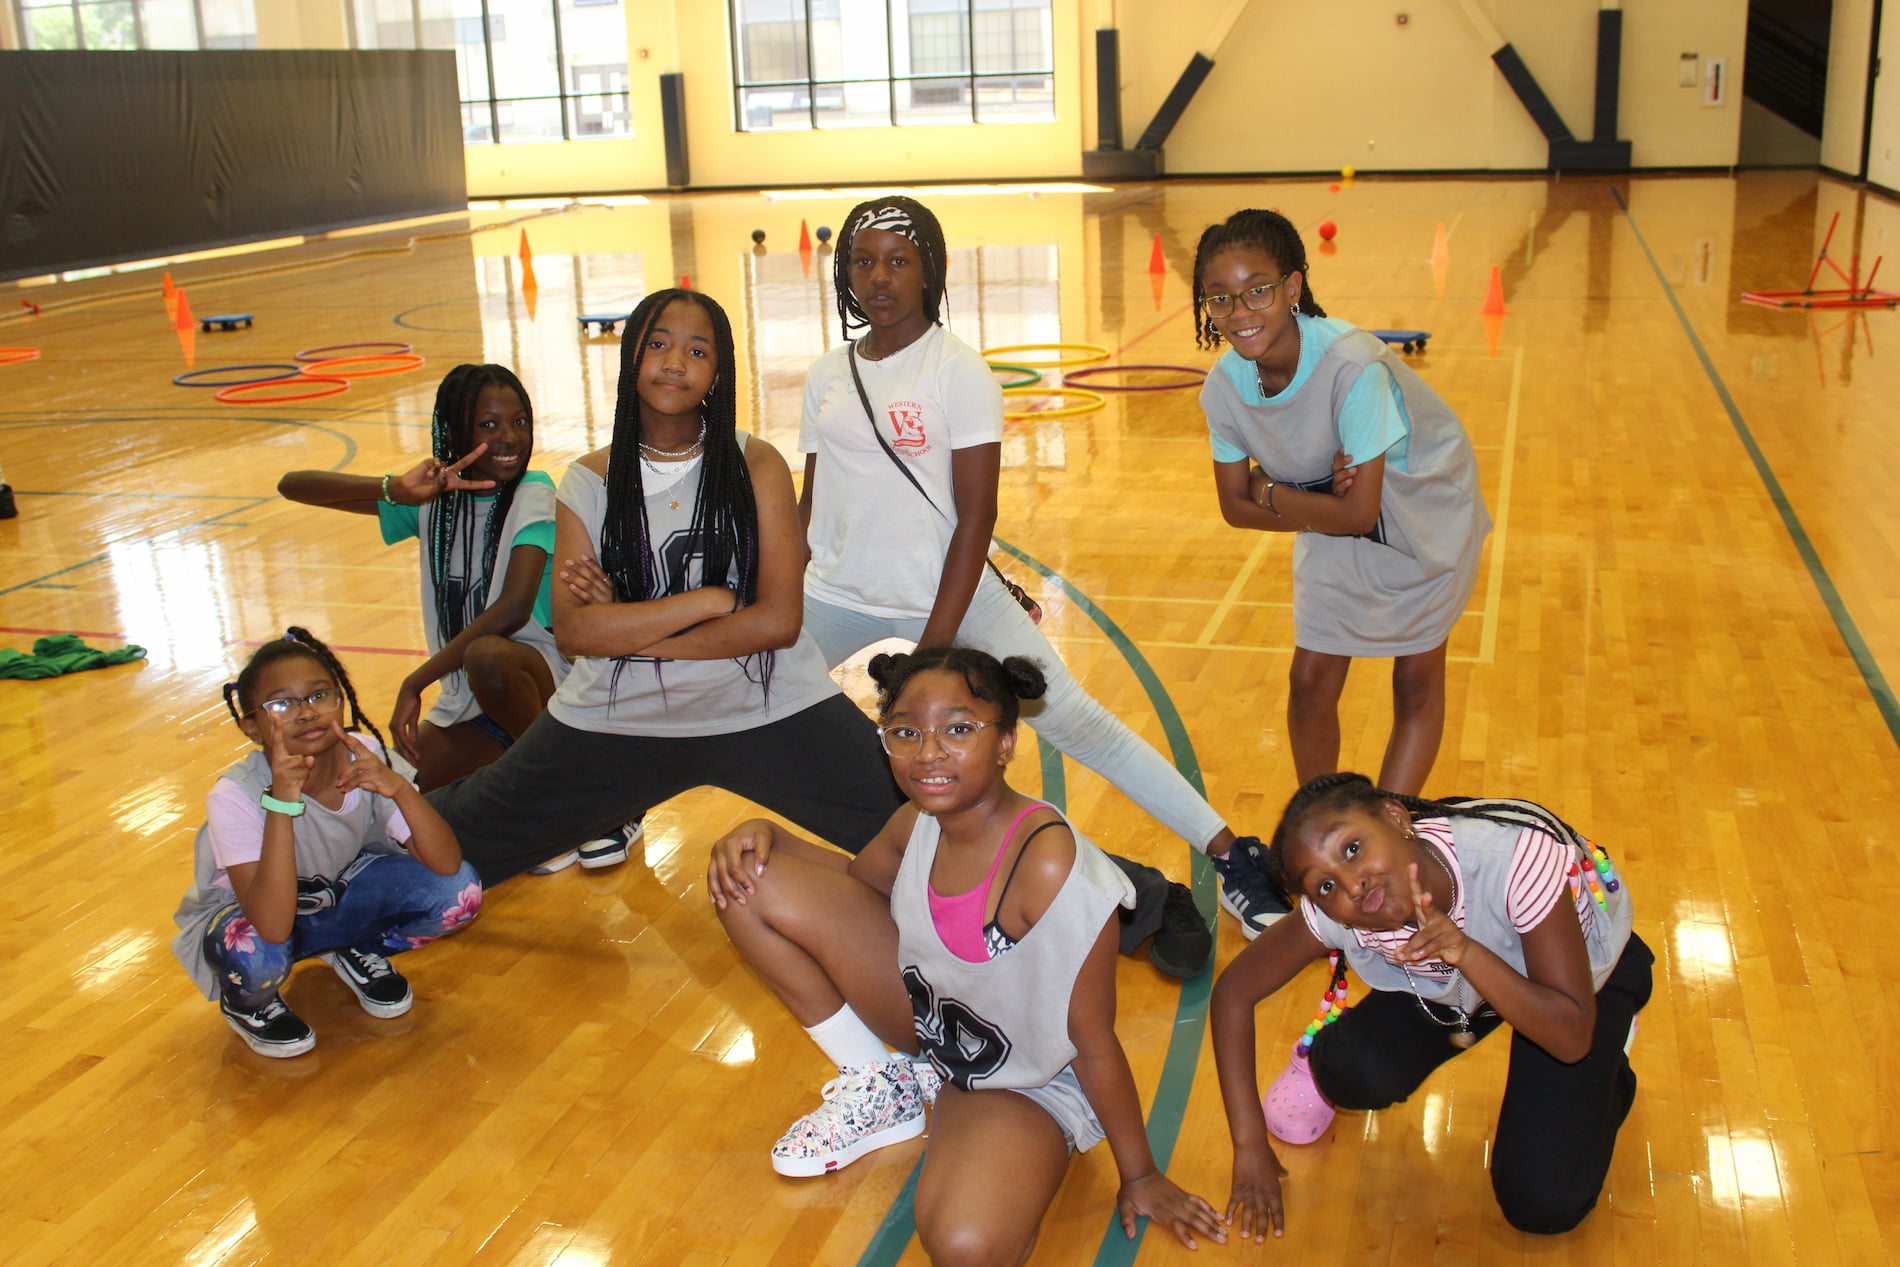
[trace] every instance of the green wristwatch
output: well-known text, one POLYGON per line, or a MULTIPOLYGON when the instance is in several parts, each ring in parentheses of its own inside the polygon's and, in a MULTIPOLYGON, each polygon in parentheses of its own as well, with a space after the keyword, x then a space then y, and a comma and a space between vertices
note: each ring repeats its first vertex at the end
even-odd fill
POLYGON ((274 797, 266 790, 260 795, 260 804, 267 811, 278 813, 292 818, 300 816, 305 812, 305 804, 302 800, 286 801, 274 797))

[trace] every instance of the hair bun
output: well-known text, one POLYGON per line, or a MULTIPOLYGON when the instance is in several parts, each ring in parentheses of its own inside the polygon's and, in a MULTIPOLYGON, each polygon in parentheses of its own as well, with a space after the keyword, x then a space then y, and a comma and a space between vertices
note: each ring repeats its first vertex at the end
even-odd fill
POLYGON ((867 665, 868 676, 883 692, 888 693, 892 683, 902 677, 905 669, 913 657, 905 653, 892 654, 880 653, 872 658, 867 665))
POLYGON ((1039 661, 1020 655, 1007 657, 1001 662, 1010 690, 1020 700, 1035 700, 1043 697, 1047 689, 1047 681, 1039 661))

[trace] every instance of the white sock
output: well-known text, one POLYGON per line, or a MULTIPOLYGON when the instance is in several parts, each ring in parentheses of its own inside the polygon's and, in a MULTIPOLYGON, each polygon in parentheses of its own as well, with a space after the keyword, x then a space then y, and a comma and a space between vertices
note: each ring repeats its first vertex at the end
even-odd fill
POLYGON ((828 1057, 842 1069, 877 1063, 888 1059, 890 1054, 884 1045, 847 1004, 816 1026, 806 1027, 806 1032, 828 1057))

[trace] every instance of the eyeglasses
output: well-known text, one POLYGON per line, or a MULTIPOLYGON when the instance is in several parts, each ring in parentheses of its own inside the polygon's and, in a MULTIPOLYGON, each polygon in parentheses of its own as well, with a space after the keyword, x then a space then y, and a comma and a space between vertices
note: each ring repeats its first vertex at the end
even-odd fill
MULTIPOLYGON (((1276 281, 1249 288, 1241 293, 1240 298, 1249 311, 1264 311, 1270 304, 1273 291, 1285 283, 1290 275, 1290 271, 1276 281)), ((1225 317, 1233 311, 1235 296, 1228 294, 1206 295, 1204 301, 1209 314, 1216 317, 1225 317)))
POLYGON ((878 732, 884 749, 889 756, 905 758, 914 756, 921 752, 925 735, 935 735, 941 747, 948 752, 961 753, 971 749, 982 729, 999 723, 991 721, 959 719, 937 727, 928 728, 905 724, 879 727, 878 732))
POLYGON ((302 697, 284 697, 268 699, 260 702, 256 711, 268 712, 276 720, 282 721, 296 716, 304 705, 309 705, 314 712, 319 714, 334 711, 342 705, 342 694, 336 687, 320 689, 302 697))

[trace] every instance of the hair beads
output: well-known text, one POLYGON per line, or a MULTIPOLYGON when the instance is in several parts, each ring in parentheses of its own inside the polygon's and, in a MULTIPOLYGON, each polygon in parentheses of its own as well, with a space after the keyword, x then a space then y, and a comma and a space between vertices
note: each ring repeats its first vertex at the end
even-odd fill
POLYGON ((1315 1038, 1322 1028, 1337 1021, 1347 1009, 1346 963, 1342 951, 1332 950, 1329 954, 1331 969, 1331 978, 1312 1020, 1306 1026, 1296 1045, 1298 1055, 1305 1056, 1310 1050, 1315 1038))
POLYGON ((1580 899, 1582 888, 1587 884, 1591 896, 1599 907, 1607 910, 1608 904, 1604 891, 1615 892, 1621 888, 1620 880, 1606 851, 1592 841, 1584 840, 1587 855, 1582 855, 1587 866, 1581 865, 1574 859, 1568 867, 1568 879, 1574 895, 1580 899))

